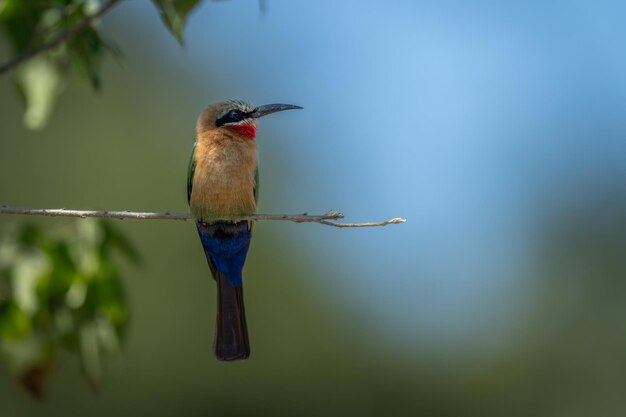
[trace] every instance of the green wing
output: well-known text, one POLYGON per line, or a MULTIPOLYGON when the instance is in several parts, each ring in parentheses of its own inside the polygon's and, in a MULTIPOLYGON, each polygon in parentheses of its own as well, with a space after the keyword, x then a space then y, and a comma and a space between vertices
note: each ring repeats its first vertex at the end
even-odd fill
POLYGON ((187 191, 188 203, 190 203, 190 200, 192 191, 193 181, 195 170, 196 165, 194 155, 195 157, 195 154, 196 144, 194 140, 194 144, 192 150, 191 156, 188 167, 187 180, 187 191))
MULTIPOLYGON (((258 163, 257 166, 255 170, 255 185, 253 191, 256 204, 257 202, 258 204, 259 188, 259 174, 258 163)), ((253 231, 254 229, 255 222, 251 221, 248 225, 250 231, 253 231)))

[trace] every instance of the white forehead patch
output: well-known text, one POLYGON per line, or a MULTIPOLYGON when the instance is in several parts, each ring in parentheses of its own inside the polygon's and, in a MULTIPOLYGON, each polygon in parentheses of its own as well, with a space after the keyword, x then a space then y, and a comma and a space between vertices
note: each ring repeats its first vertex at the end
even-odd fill
POLYGON ((234 108, 242 111, 243 112, 251 112, 253 111, 255 107, 250 103, 242 100, 228 100, 227 102, 233 105, 234 108))

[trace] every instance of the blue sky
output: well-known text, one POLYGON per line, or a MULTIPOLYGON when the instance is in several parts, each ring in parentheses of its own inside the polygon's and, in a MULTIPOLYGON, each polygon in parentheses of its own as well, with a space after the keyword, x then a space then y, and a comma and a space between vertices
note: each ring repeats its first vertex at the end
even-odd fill
MULTIPOLYGON (((316 249, 321 277, 312 287, 326 292, 332 284, 364 314, 385 327, 409 326, 442 338, 457 337, 500 323, 523 306, 541 224, 553 210, 562 210, 568 203, 625 177, 626 81, 624 7, 620 2, 372 1, 270 1, 263 15, 255 1, 233 1, 204 4, 191 17, 186 32, 186 48, 182 51, 162 29, 156 39, 165 54, 197 81, 197 108, 224 98, 245 98, 257 103, 284 102, 305 106, 305 110, 264 119, 259 134, 263 178, 261 208, 262 212, 322 212, 332 208, 345 212, 351 221, 365 221, 400 216, 410 219, 406 225, 371 230, 335 230, 322 227, 293 227, 287 231, 316 249)), ((158 25, 158 18, 147 2, 127 5, 148 18, 148 25, 158 25)))

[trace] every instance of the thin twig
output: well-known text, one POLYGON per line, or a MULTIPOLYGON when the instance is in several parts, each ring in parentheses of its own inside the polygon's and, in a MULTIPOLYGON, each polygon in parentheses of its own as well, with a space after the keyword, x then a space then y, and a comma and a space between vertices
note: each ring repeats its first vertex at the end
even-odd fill
POLYGON ((74 27, 63 32, 50 41, 38 47, 26 51, 20 55, 6 63, 0 66, 0 75, 4 75, 30 59, 41 53, 54 48, 76 36, 81 31, 91 24, 94 20, 102 16, 114 7, 120 0, 108 0, 98 11, 88 16, 86 16, 74 26, 74 27))
MULTIPOLYGON (((0 205, 0 214, 27 215, 62 217, 72 217, 85 218, 89 217, 100 218, 156 220, 177 220, 184 221, 194 219, 190 213, 172 212, 142 212, 120 211, 110 211, 59 209, 44 209, 22 208, 13 207, 5 205, 0 205)), ((274 215, 258 214, 242 217, 236 220, 265 221, 287 221, 299 223, 317 223, 330 226, 339 227, 367 227, 384 226, 390 224, 404 223, 407 220, 400 218, 395 218, 378 222, 358 223, 338 223, 334 221, 345 217, 342 213, 334 211, 330 211, 321 215, 310 215, 306 213, 295 215, 288 215, 284 214, 274 215)))
POLYGON ((375 222, 357 223, 339 223, 325 220, 321 219, 315 222, 320 224, 342 228, 353 227, 373 227, 384 226, 392 224, 396 224, 405 223, 407 220, 403 218, 392 218, 392 219, 375 222))

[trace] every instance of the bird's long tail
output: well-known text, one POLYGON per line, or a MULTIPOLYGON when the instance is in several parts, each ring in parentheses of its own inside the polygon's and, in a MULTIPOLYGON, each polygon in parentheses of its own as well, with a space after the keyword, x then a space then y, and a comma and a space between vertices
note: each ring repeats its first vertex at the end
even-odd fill
POLYGON ((230 284, 226 277, 221 274, 216 280, 217 284, 217 302, 218 306, 214 345, 214 351, 217 358, 224 361, 241 360, 245 359, 249 356, 250 352, 246 321, 242 286, 237 287, 230 284))
POLYGON ((197 227, 211 271, 217 285, 217 318, 214 342, 214 353, 218 360, 227 361, 242 360, 247 358, 250 353, 243 296, 242 275, 243 266, 250 242, 250 230, 247 222, 230 223, 224 222, 209 224, 198 222, 197 227))

